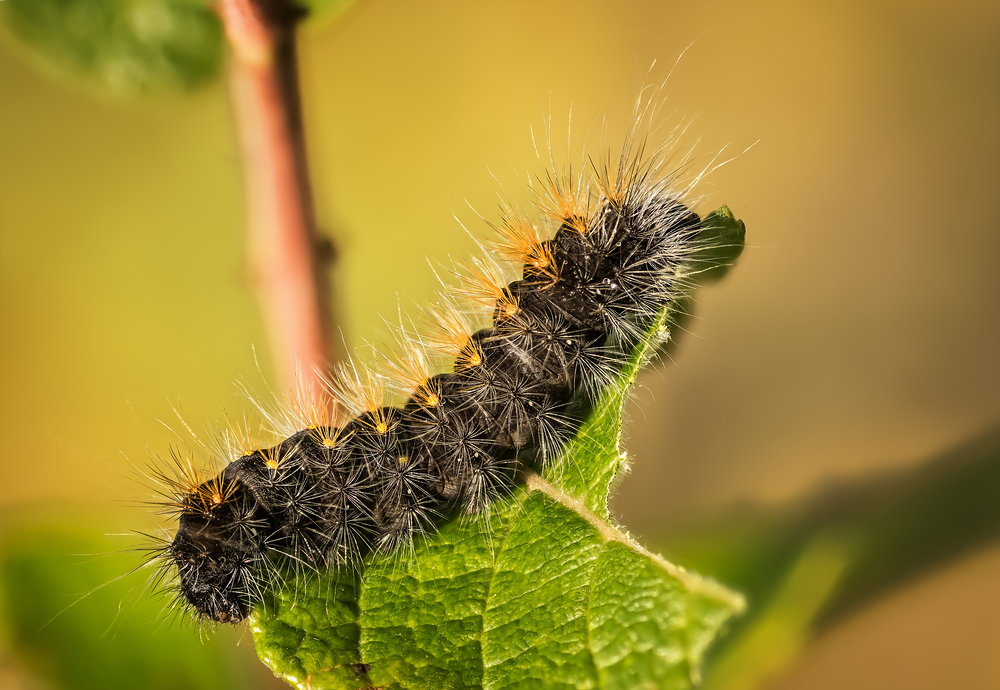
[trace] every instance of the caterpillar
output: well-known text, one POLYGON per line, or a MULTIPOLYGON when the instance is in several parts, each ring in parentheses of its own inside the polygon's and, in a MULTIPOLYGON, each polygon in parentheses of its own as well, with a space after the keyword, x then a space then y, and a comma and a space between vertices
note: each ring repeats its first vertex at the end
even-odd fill
MULTIPOLYGON (((719 233, 685 203, 687 188, 676 190, 659 154, 647 158, 627 145, 617 164, 594 165, 589 177, 550 173, 541 180, 540 222, 509 204, 502 207, 496 251, 520 267, 517 279, 507 283, 496 263, 480 259, 467 264, 465 293, 488 309, 488 325, 475 330, 463 310, 447 299, 431 310, 433 326, 423 337, 405 333, 389 376, 350 363, 328 382, 323 404, 302 405, 292 419, 278 422, 282 440, 267 447, 243 447, 215 477, 203 476, 177 455, 173 474, 161 470, 162 507, 177 520, 176 534, 153 551, 159 582, 172 582, 179 602, 200 618, 222 623, 240 623, 261 598, 281 558, 311 569, 356 565, 369 550, 395 551, 432 530, 443 515, 481 513, 515 484, 519 467, 542 468, 555 461, 600 391, 611 383, 631 351, 664 309, 688 295, 697 273, 718 265, 719 233), (386 404, 385 388, 393 381, 405 383, 406 401, 396 406, 386 404), (444 353, 451 364, 436 374, 428 350, 444 353)), ((723 220, 743 226, 724 208, 723 220)))

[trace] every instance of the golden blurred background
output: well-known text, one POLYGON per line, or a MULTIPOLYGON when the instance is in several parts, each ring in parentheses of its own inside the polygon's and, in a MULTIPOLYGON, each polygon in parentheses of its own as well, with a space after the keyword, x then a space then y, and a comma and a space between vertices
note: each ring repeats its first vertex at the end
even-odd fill
MULTIPOLYGON (((668 364, 644 375, 628 429, 632 474, 621 483, 614 507, 629 530, 651 536, 675 523, 740 504, 776 504, 806 498, 820 487, 917 464, 1000 421, 1000 215, 1000 4, 986 0, 835 2, 486 2, 361 0, 337 21, 317 22, 303 31, 300 51, 310 160, 320 223, 339 251, 333 290, 338 324, 350 349, 383 338, 399 306, 413 313, 431 299, 437 284, 432 268, 478 251, 458 221, 482 238, 489 230, 473 210, 494 218, 499 181, 528 203, 523 177, 542 169, 534 147, 551 115, 554 148, 563 153, 572 109, 571 151, 579 151, 594 121, 605 117, 611 141, 621 141, 640 87, 667 79, 666 126, 689 120, 688 141, 704 164, 722 148, 736 159, 705 180, 706 210, 727 203, 747 225, 748 248, 726 280, 699 293, 696 315, 668 364)), ((142 466, 176 442, 177 409, 194 429, 212 428, 249 408, 234 382, 267 392, 270 367, 262 325, 244 274, 242 176, 224 79, 191 93, 120 101, 60 79, 7 42, 0 54, 0 284, 3 468, 0 510, 6 522, 53 513, 101 523, 110 533, 153 528, 155 520, 132 506, 138 487, 131 463, 142 466)), ((1000 548, 993 546, 924 576, 826 631, 766 686, 770 688, 1000 688, 1000 548)))

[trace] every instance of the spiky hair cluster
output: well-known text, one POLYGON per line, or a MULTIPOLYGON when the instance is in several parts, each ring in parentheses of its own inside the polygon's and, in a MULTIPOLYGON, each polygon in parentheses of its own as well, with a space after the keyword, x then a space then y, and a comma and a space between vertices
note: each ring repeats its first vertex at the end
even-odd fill
POLYGON ((600 391, 612 382, 627 356, 666 306, 683 295, 703 243, 701 219, 687 207, 654 160, 643 160, 640 152, 602 170, 591 179, 552 174, 543 181, 542 221, 536 223, 524 212, 506 209, 498 226, 497 254, 520 265, 520 278, 508 283, 495 263, 477 260, 468 265, 464 293, 490 310, 488 328, 471 328, 465 312, 446 301, 433 311, 435 323, 428 334, 405 341, 390 370, 409 393, 403 405, 387 406, 384 391, 388 378, 350 364, 330 385, 330 405, 311 409, 297 426, 286 426, 286 438, 271 447, 244 447, 217 477, 201 481, 186 470, 170 482, 169 502, 179 521, 175 538, 157 554, 164 574, 176 577, 180 600, 211 621, 237 623, 245 618, 271 580, 280 556, 309 569, 355 563, 369 550, 399 550, 450 513, 480 513, 515 483, 518 466, 540 468, 554 461, 600 391), (436 373, 423 344, 447 353, 451 362, 446 373, 436 373))

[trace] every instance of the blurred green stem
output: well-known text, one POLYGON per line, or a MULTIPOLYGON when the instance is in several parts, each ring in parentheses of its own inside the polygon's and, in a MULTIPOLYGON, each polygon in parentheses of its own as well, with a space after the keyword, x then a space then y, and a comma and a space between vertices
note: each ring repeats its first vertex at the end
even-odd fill
POLYGON ((247 204, 249 271, 258 296, 280 385, 286 390, 295 388, 306 395, 308 403, 320 400, 318 374, 331 365, 330 328, 327 282, 314 218, 304 142, 295 45, 295 26, 304 13, 286 0, 219 0, 217 7, 232 50, 230 72, 233 106, 243 153, 247 204))

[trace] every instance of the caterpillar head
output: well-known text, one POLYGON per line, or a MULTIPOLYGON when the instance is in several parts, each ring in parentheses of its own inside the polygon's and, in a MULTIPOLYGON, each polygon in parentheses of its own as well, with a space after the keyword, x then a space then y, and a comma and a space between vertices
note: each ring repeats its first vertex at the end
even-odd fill
POLYGON ((199 614, 217 622, 238 623, 249 614, 250 602, 247 590, 247 567, 253 560, 252 554, 208 524, 197 525, 182 518, 181 525, 169 549, 170 556, 177 568, 179 579, 179 589, 184 598, 199 614))
POLYGON ((249 614, 254 583, 254 568, 264 556, 268 521, 257 514, 256 503, 240 482, 231 482, 223 500, 205 501, 205 486, 199 487, 193 495, 188 509, 181 513, 177 532, 167 551, 167 561, 177 569, 179 591, 185 601, 200 615, 217 622, 237 624, 249 614))

